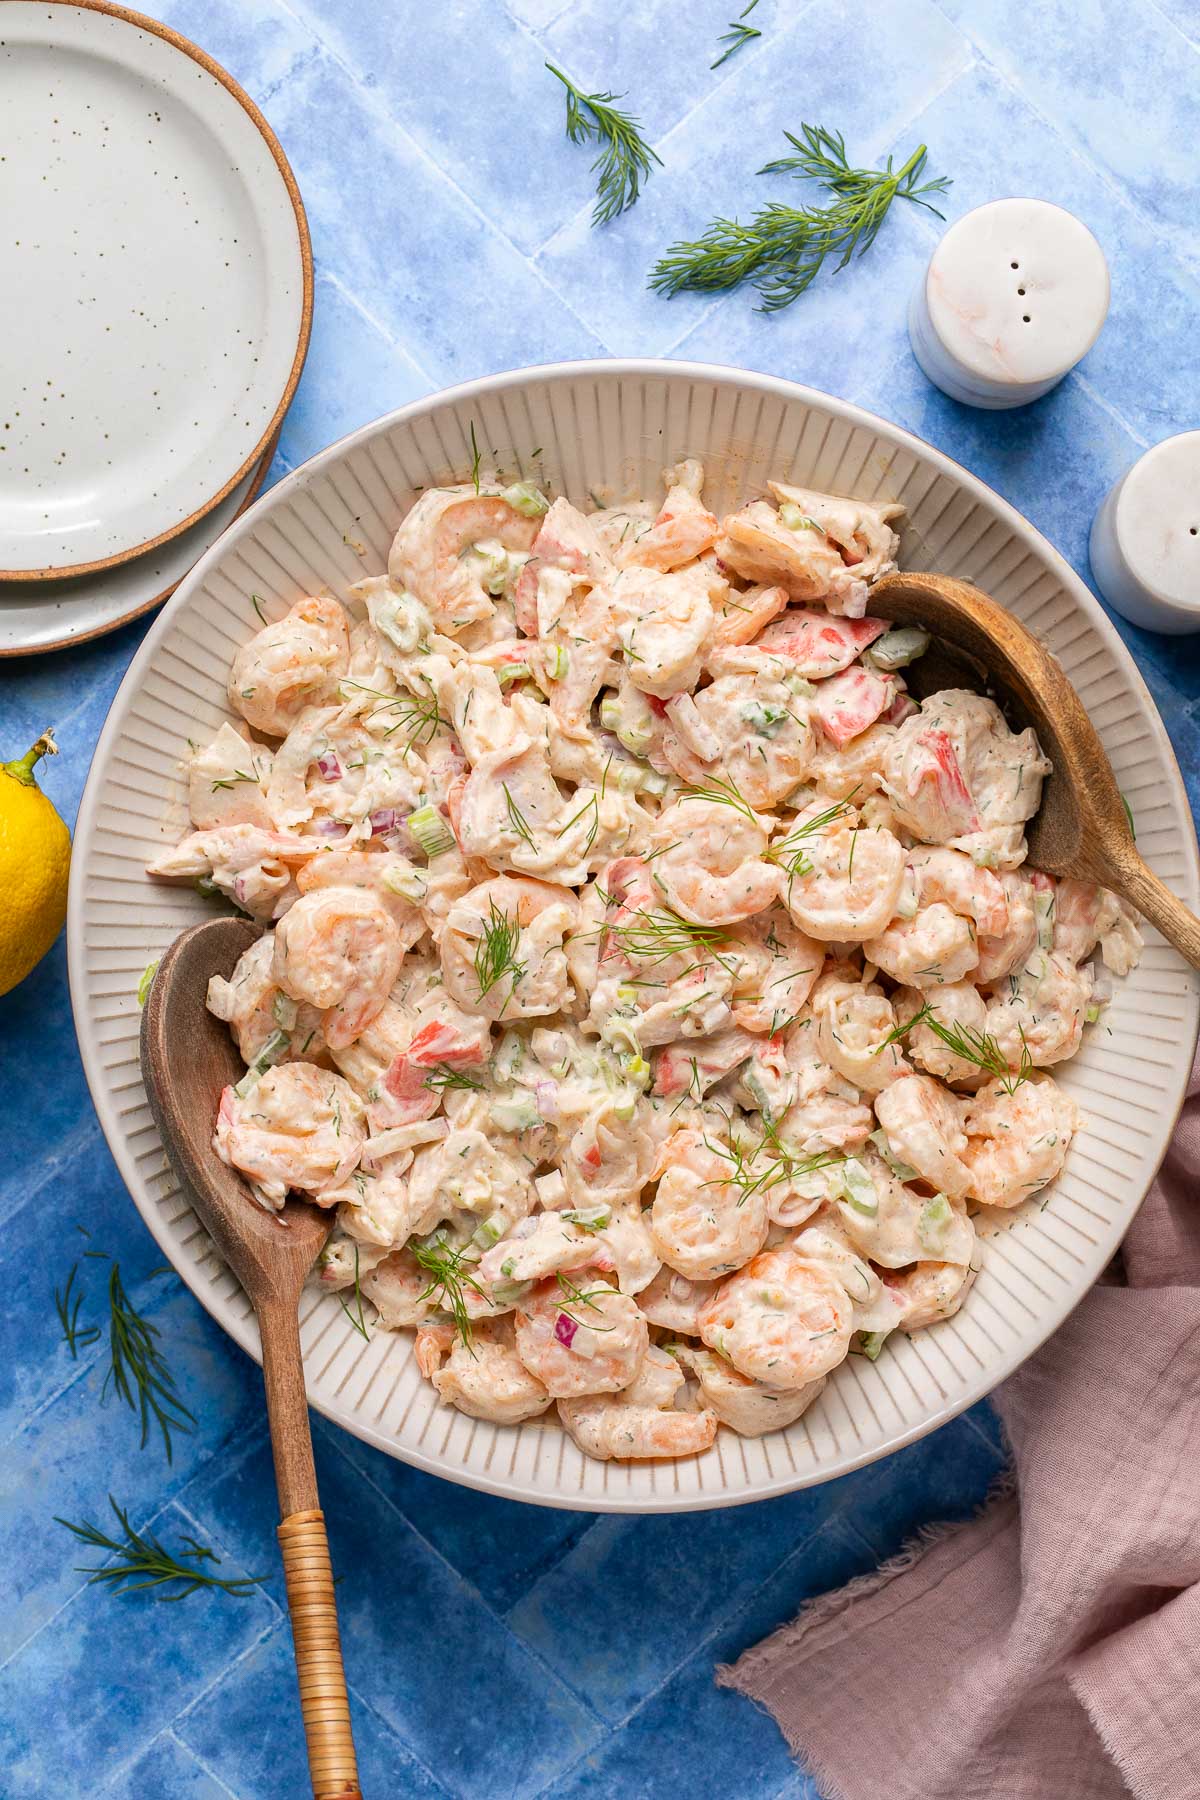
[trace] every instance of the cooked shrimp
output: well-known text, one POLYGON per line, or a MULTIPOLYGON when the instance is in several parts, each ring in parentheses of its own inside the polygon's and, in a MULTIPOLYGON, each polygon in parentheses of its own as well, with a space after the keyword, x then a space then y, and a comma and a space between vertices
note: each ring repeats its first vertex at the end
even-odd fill
POLYGON ((385 1249, 363 1245, 336 1227, 327 1240, 314 1265, 313 1278, 320 1289, 331 1292, 345 1289, 358 1283, 389 1254, 385 1249))
POLYGON ((654 1279, 638 1297, 640 1310, 651 1325, 692 1336, 699 1335, 699 1314, 720 1285, 718 1280, 694 1281, 667 1266, 662 1266, 654 1279))
POLYGON ((1070 880, 1060 880, 1054 887, 1053 950, 1075 964, 1083 962, 1099 944, 1105 966, 1119 977, 1127 974, 1139 959, 1143 944, 1134 909, 1119 896, 1102 888, 1070 880))
POLYGON ((735 929, 721 948, 722 958, 736 960, 737 969, 733 987, 733 1019, 745 1031, 774 1033, 786 1021, 794 1018, 809 999, 823 967, 826 947, 798 930, 783 907, 778 905, 753 916, 735 929))
POLYGON ((847 496, 838 496, 772 481, 768 485, 780 506, 790 505, 812 520, 841 551, 845 563, 864 579, 874 580, 894 569, 898 538, 891 524, 904 516, 905 506, 897 501, 868 502, 847 496))
POLYGON ((918 1263, 906 1271, 890 1272, 884 1277, 886 1283, 903 1305, 902 1329, 909 1332, 931 1325, 954 1315, 960 1308, 975 1278, 977 1269, 959 1264, 928 1261, 918 1263))
POLYGON ((848 978, 836 969, 820 980, 812 998, 812 1015, 817 1025, 816 1047, 820 1055, 847 1080, 868 1093, 877 1093, 909 1069, 901 1045, 896 1037, 897 1023, 894 1007, 876 984, 848 978))
POLYGON ((674 469, 663 471, 668 493, 650 529, 634 537, 618 559, 625 565, 639 565, 666 572, 693 561, 711 548, 717 535, 718 521, 704 506, 700 498, 702 471, 699 463, 688 459, 674 469))
POLYGON ((679 1352, 696 1377, 703 1401, 721 1421, 742 1436, 757 1437, 792 1424, 816 1401, 825 1387, 826 1377, 822 1375, 796 1390, 774 1388, 744 1376, 726 1360, 707 1350, 689 1347, 679 1352))
POLYGON ((852 1327, 851 1306, 844 1289, 827 1268, 784 1247, 760 1253, 724 1282, 700 1315, 700 1332, 705 1343, 726 1357, 743 1375, 768 1385, 797 1389, 813 1382, 843 1361, 848 1351, 852 1327))
POLYGON ((352 1043, 383 1007, 400 969, 405 951, 391 914, 374 895, 359 888, 319 888, 299 898, 276 927, 273 976, 284 993, 323 1010, 323 1035, 332 1049, 352 1043))
POLYGON ((524 1366, 558 1399, 619 1391, 635 1377, 648 1347, 648 1327, 634 1300, 581 1271, 573 1278, 565 1277, 541 1284, 516 1305, 516 1350, 524 1366))
POLYGON ((996 937, 980 932, 978 939, 979 961, 975 979, 981 986, 999 982, 1014 971, 1024 967, 1038 942, 1038 920, 1035 905, 1035 883, 1024 870, 1001 871, 997 877, 1004 891, 1007 907, 1007 925, 996 937))
POLYGON ((783 868, 782 898, 793 920, 804 933, 821 941, 860 942, 877 936, 892 919, 904 877, 905 853, 898 840, 887 831, 858 829, 845 815, 830 818, 828 807, 806 809, 797 819, 791 831, 772 847, 783 868))
POLYGON ((650 1233, 654 1248, 662 1261, 691 1279, 710 1279, 737 1268, 763 1247, 767 1229, 765 1187, 737 1183, 733 1178, 742 1165, 736 1152, 695 1130, 686 1129, 669 1138, 659 1157, 661 1173, 650 1215, 650 1233))
POLYGON ((625 656, 630 682, 641 691, 664 699, 681 690, 691 690, 698 681, 714 621, 713 596, 723 597, 727 586, 703 564, 694 564, 666 575, 634 566, 620 570, 612 585, 612 603, 618 623, 617 637, 625 656))
POLYGON ((1043 777, 1051 769, 1031 730, 1012 735, 995 703, 968 690, 944 690, 923 702, 919 711, 900 726, 885 765, 887 789, 903 825, 926 844, 953 844, 997 868, 1015 868, 1023 860, 1026 844, 1020 827, 1038 808, 1043 777))
POLYGON ((860 1250, 844 1219, 844 1205, 840 1216, 826 1204, 812 1222, 794 1236, 790 1247, 799 1254, 827 1266, 843 1287, 852 1306, 852 1328, 857 1331, 890 1331, 901 1322, 902 1310, 896 1298, 860 1250))
POLYGON ((572 890, 534 881, 500 877, 477 886, 452 906, 447 916, 440 948, 446 986, 452 998, 465 1009, 490 1019, 535 1017, 560 1011, 568 1002, 569 978, 563 943, 577 918, 577 902, 572 890))
POLYGON ((222 1093, 213 1145, 222 1161, 244 1174, 265 1204, 281 1207, 291 1189, 306 1192, 321 1202, 323 1191, 337 1187, 358 1165, 365 1139, 363 1105, 351 1087, 338 1075, 306 1063, 292 1062, 268 1069, 244 1097, 228 1086, 222 1093))
POLYGON ((226 722, 206 748, 194 750, 186 761, 189 813, 193 827, 200 831, 232 824, 249 824, 270 832, 278 822, 268 806, 265 787, 271 773, 272 751, 251 742, 226 722))
POLYGON ((1047 1184, 1061 1171, 1072 1137, 1082 1121, 1077 1108, 1049 1075, 1024 1079, 1015 1085, 1002 1079, 992 1081, 967 1103, 964 1121, 969 1140, 963 1158, 969 1173, 968 1193, 987 1205, 1012 1208, 1047 1184))
POLYGON ((671 1400, 683 1380, 682 1372, 667 1353, 651 1347, 634 1382, 622 1392, 593 1394, 574 1399, 559 1399, 559 1418, 583 1453, 602 1460, 640 1460, 698 1455, 712 1446, 718 1423, 715 1411, 677 1412, 669 1410, 671 1400))
POLYGON ((772 505, 760 499, 725 517, 714 547, 720 564, 747 581, 781 584, 793 599, 801 601, 820 600, 831 614, 861 617, 866 607, 867 583, 848 569, 836 545, 819 526, 805 517, 797 529, 790 529, 772 505))
POLYGON ((875 1113, 896 1155, 925 1180, 951 1197, 960 1198, 970 1191, 970 1175, 964 1159, 966 1137, 961 1120, 962 1102, 927 1075, 911 1074, 891 1084, 875 1097, 875 1113))
POLYGON ((437 1307, 436 1287, 427 1271, 406 1248, 388 1253, 376 1266, 360 1274, 359 1286, 362 1294, 377 1310, 381 1325, 388 1329, 418 1325, 437 1307))
POLYGON ((598 533, 595 519, 581 514, 568 500, 559 496, 547 510, 533 542, 530 558, 521 571, 513 591, 517 626, 529 637, 548 635, 557 621, 558 609, 577 585, 588 587, 608 586, 616 572, 611 554, 598 533))
POLYGON ((1090 964, 1076 967, 1061 954, 1036 951, 1024 970, 1001 985, 999 996, 987 1006, 987 1027, 1010 1068, 1017 1069, 1030 1058, 1037 1067, 1047 1067, 1072 1057, 1079 1047, 1094 985, 1090 964))
POLYGON ((424 873, 405 857, 388 851, 354 849, 329 849, 298 869, 296 885, 301 895, 323 888, 357 888, 374 895, 391 915, 405 952, 418 942, 426 928, 419 907, 428 889, 424 873))
POLYGON ((922 1259, 965 1264, 971 1262, 976 1236, 962 1200, 940 1193, 931 1197, 917 1194, 894 1174, 869 1145, 854 1160, 857 1170, 867 1178, 846 1186, 838 1205, 841 1227, 859 1253, 880 1268, 897 1268, 922 1259))
POLYGON ((761 861, 768 842, 766 824, 737 807, 700 797, 686 797, 665 809, 656 822, 654 840, 662 851, 654 865, 654 879, 672 908, 684 919, 700 925, 735 924, 769 907, 779 895, 780 870, 761 861))
MULTIPOLYGON (((752 645, 767 626, 784 612, 788 603, 787 590, 777 585, 760 585, 741 592, 730 592, 716 614, 710 640, 708 665, 714 674, 726 673, 724 666, 714 666, 712 658, 739 646, 752 645)), ((739 670, 731 669, 727 672, 739 672, 742 667, 752 670, 760 666, 761 659, 757 646, 748 658, 731 658, 739 670)))
MULTIPOLYGON (((892 996, 897 1018, 902 1023, 908 1023, 928 1005, 935 1021, 947 1029, 962 1028, 969 1034, 983 1034, 986 1030, 986 1004, 984 998, 969 980, 940 986, 928 992, 915 988, 904 989, 892 996)), ((912 1027, 905 1039, 909 1055, 926 1072, 946 1082, 977 1084, 982 1076, 977 1062, 960 1056, 940 1038, 927 1022, 923 1020, 912 1027)))
POLYGON ((717 764, 722 778, 732 783, 752 808, 767 810, 793 791, 809 769, 813 742, 810 726, 796 699, 782 683, 763 678, 750 682, 743 677, 723 676, 698 692, 695 698, 679 694, 666 706, 671 728, 663 735, 662 758, 687 782, 702 782, 717 764))
POLYGON ((495 603, 483 580, 495 571, 485 566, 486 560, 465 555, 481 542, 497 542, 502 553, 514 552, 522 559, 530 553, 539 528, 537 520, 523 516, 498 492, 482 492, 467 485, 430 489, 421 495, 398 529, 388 557, 388 574, 402 587, 412 590, 428 609, 438 629, 452 636, 470 622, 492 617, 495 603))
POLYGON ((423 1325, 417 1333, 417 1358, 422 1373, 431 1380, 441 1399, 471 1417, 504 1425, 516 1425, 547 1410, 552 1400, 544 1385, 523 1365, 515 1350, 511 1324, 505 1320, 482 1321, 473 1327, 469 1343, 451 1329, 448 1343, 444 1327, 423 1325), (441 1367, 441 1358, 448 1353, 448 1361, 441 1367))
POLYGON ((264 627, 235 653, 227 685, 230 706, 244 717, 252 728, 270 736, 285 737, 304 706, 331 698, 349 666, 349 623, 343 608, 334 600, 323 597, 306 597, 297 602, 283 618, 264 627))
POLYGON ((922 989, 960 982, 978 965, 978 947, 972 922, 939 901, 920 908, 912 919, 895 919, 882 933, 865 941, 864 954, 895 981, 922 989))
POLYGON ((478 1265, 479 1280, 486 1285, 507 1282, 541 1281, 561 1270, 577 1269, 595 1263, 596 1247, 592 1234, 558 1212, 550 1211, 527 1217, 518 1223, 510 1234, 485 1251, 478 1265))
POLYGON ((819 683, 810 703, 811 713, 827 739, 840 750, 886 715, 892 707, 897 691, 896 676, 883 674, 864 665, 858 664, 819 683))
POLYGON ((1003 936, 1010 928, 1008 891, 1003 880, 988 870, 978 866, 964 852, 946 848, 915 847, 908 852, 907 863, 915 888, 919 908, 940 902, 974 922, 979 936, 991 939, 1003 936))
POLYGON ((321 851, 320 841, 240 823, 194 832, 147 864, 147 873, 167 879, 209 878, 243 910, 262 920, 270 919, 294 889, 295 872, 302 863, 321 851))

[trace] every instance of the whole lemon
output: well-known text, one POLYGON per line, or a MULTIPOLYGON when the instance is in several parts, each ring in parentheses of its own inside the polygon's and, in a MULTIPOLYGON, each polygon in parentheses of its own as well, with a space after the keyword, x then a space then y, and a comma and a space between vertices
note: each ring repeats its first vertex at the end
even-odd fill
POLYGON ((0 907, 0 995, 8 992, 34 968, 56 939, 65 919, 71 844, 69 831, 49 799, 37 788, 33 766, 45 754, 58 754, 51 732, 46 731, 21 760, 0 764, 0 907))

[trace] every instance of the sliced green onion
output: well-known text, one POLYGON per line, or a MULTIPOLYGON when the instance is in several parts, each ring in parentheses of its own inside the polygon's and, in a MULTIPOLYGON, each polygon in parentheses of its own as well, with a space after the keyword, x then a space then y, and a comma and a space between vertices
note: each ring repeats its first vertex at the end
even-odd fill
POLYGON ((536 487, 531 484, 522 482, 513 484, 504 490, 502 497, 508 505, 523 516, 529 518, 539 518, 549 510, 549 502, 536 487))
POLYGON ((421 904, 428 895, 429 882, 424 872, 410 865, 391 865, 383 871, 381 878, 383 886, 389 891, 402 897, 414 904, 421 904))
POLYGON ((898 1178, 903 1181, 917 1180, 917 1171, 897 1157, 893 1151, 884 1129, 880 1126, 869 1135, 869 1141, 875 1145, 881 1158, 898 1178))
POLYGON ((234 1087, 235 1094, 240 1098, 245 1098, 268 1068, 278 1063, 289 1047, 290 1039, 288 1032, 277 1030, 269 1036, 258 1055, 249 1066, 246 1073, 234 1087))
POLYGON ((740 708, 741 720, 756 734, 770 739, 775 737, 790 715, 786 707, 751 700, 740 708))
POLYGON ((484 1220, 473 1233, 472 1242, 485 1249, 491 1247, 502 1239, 506 1230, 505 1222, 502 1214, 495 1214, 484 1220))
POLYGON ((609 1224, 612 1214, 611 1205, 599 1203, 586 1207, 564 1210, 561 1215, 563 1219, 574 1224, 584 1231, 598 1231, 609 1224))
POLYGON ((409 831, 421 849, 430 860, 455 848, 456 840, 447 822, 432 804, 426 803, 411 814, 407 821, 409 831))

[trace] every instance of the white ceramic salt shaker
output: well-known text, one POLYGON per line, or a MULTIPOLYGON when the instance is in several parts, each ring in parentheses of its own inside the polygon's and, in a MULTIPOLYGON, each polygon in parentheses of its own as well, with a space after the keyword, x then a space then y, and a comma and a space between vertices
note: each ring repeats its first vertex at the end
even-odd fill
POLYGON ((1051 390, 1092 347, 1104 323, 1110 298, 1109 274, 1103 251, 1088 227, 1061 207, 1037 199, 1009 198, 982 205, 955 222, 944 234, 913 297, 909 312, 909 333, 914 356, 927 377, 953 399, 977 407, 1003 409, 1027 404, 1051 390))
POLYGON ((1097 513, 1090 536, 1090 560, 1095 582, 1112 607, 1133 623, 1171 635, 1200 630, 1200 429, 1170 437, 1147 451, 1112 488, 1097 513))

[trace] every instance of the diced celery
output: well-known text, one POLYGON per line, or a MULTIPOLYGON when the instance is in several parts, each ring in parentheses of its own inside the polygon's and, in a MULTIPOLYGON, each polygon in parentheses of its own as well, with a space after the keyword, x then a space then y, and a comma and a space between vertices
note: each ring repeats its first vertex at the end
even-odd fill
POLYGON ((298 1006, 296 1000, 277 990, 272 999, 272 1012, 276 1025, 282 1030, 289 1032, 295 1027, 298 1014, 298 1006))
POLYGON ((505 1234, 506 1226, 503 1214, 495 1214, 484 1220, 475 1230, 472 1241, 483 1249, 489 1248, 499 1241, 505 1234))
POLYGON ((637 1094, 625 1090, 623 1095, 619 1096, 614 1102, 613 1110, 617 1119, 622 1122, 631 1122, 635 1115, 637 1106, 637 1094))
POLYGON ((859 1332, 854 1347, 856 1353, 864 1355, 873 1362, 877 1360, 890 1331, 884 1330, 872 1332, 859 1332))
POLYGON ((522 1089, 510 1095, 498 1096, 491 1102, 490 1114, 494 1122, 504 1131, 519 1132, 536 1127, 541 1121, 536 1104, 532 1096, 522 1089))
POLYGON ((429 883, 424 872, 409 864, 389 864, 380 877, 385 888, 417 905, 424 901, 428 893, 429 883))
POLYGON ((800 697, 811 697, 815 692, 815 686, 811 681, 795 672, 790 670, 783 678, 784 684, 790 692, 800 697))
POLYGON ((644 1091, 649 1084, 652 1072, 649 1062, 640 1054, 624 1056, 619 1058, 622 1070, 626 1080, 633 1083, 644 1091))
POLYGON ((632 1024, 617 1014, 612 1014, 605 1022, 601 1034, 604 1041, 618 1052, 623 1051, 634 1057, 640 1057, 641 1053, 640 1041, 632 1024))
POLYGON ((1055 900, 1054 889, 1045 890, 1040 888, 1035 890, 1034 907, 1038 933, 1038 946, 1046 952, 1053 948, 1055 900))
POLYGON ((600 704, 600 721, 603 728, 616 734, 622 717, 620 702, 616 696, 610 693, 605 695, 600 704))
POLYGON ((516 1073, 524 1060, 525 1048, 523 1041, 515 1030, 508 1029, 503 1034, 492 1059, 492 1068, 496 1081, 502 1085, 511 1084, 516 1078, 516 1073))
POLYGON ((944 1239, 946 1229, 953 1221, 953 1210, 946 1195, 940 1192, 926 1202, 917 1224, 917 1235, 924 1248, 934 1252, 944 1239))
POLYGON ((496 671, 499 683, 503 689, 519 681, 530 679, 533 674, 530 665, 525 662, 516 662, 501 665, 496 671))
POLYGON ((246 1073, 234 1087, 235 1094, 240 1098, 245 1098, 268 1068, 278 1063, 289 1047, 290 1039, 288 1032, 277 1030, 269 1036, 258 1055, 250 1065, 246 1073))
POLYGON ((769 739, 774 738, 790 715, 786 707, 751 700, 740 708, 741 719, 755 734, 769 739))
POLYGON ((661 796, 667 791, 668 781, 666 777, 651 769, 648 769, 642 774, 640 784, 642 791, 655 796, 661 796))
POLYGON ((140 978, 136 992, 139 1007, 144 1007, 159 964, 158 959, 147 965, 140 978))
POLYGON ((604 1203, 598 1203, 590 1206, 564 1210, 561 1216, 581 1229, 587 1231, 597 1231, 608 1225, 612 1214, 611 1206, 604 1203))
POLYGON ((917 1171, 897 1157, 892 1149, 884 1129, 880 1126, 870 1134, 869 1139, 876 1147, 881 1157, 898 1179, 908 1181, 917 1179, 917 1171))
POLYGON ((779 520, 788 530, 797 531, 804 529, 822 532, 822 527, 810 516, 803 513, 800 507, 793 503, 785 501, 779 507, 779 520))
POLYGON ((870 647, 869 656, 877 668, 887 672, 892 672, 906 666, 923 655, 929 646, 930 636, 929 632, 917 626, 894 626, 879 637, 870 647))
POLYGON ((432 625, 430 615, 420 600, 406 590, 387 596, 373 611, 374 628, 404 654, 412 654, 428 638, 432 625))
POLYGON ((847 1158, 839 1172, 845 1201, 856 1211, 867 1217, 875 1217, 878 1212, 878 1197, 874 1182, 869 1172, 862 1162, 855 1158, 847 1158))
POLYGON ((569 666, 569 653, 566 647, 559 645, 554 645, 549 647, 546 658, 546 674, 548 679, 554 681, 561 681, 566 677, 569 666))
POLYGON ((549 502, 536 487, 529 483, 521 482, 512 485, 505 489, 502 496, 508 505, 523 516, 529 518, 539 518, 548 511, 549 502))
POLYGON ((456 840, 447 822, 433 804, 426 803, 414 811, 406 821, 409 831, 421 849, 430 860, 456 847, 456 840))

